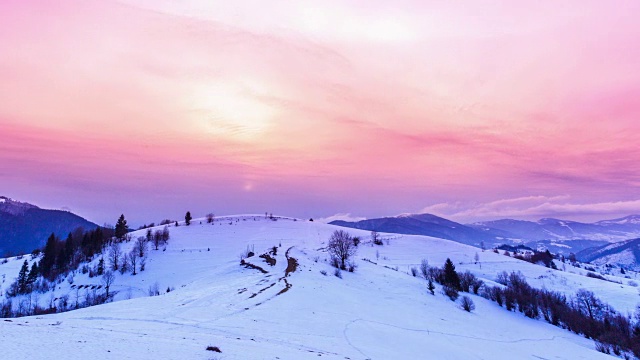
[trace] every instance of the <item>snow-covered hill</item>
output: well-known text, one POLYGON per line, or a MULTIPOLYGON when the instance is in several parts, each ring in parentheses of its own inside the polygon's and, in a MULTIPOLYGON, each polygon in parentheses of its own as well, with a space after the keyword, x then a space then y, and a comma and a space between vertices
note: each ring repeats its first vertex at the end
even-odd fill
MULTIPOLYGON (((135 275, 118 273, 112 291, 118 292, 113 303, 58 314, 0 320, 0 339, 3 357, 33 359, 69 358, 138 359, 354 359, 605 359, 610 357, 595 351, 594 342, 538 320, 530 320, 519 313, 509 312, 490 301, 471 295, 477 309, 469 314, 436 290, 435 296, 429 294, 424 280, 410 275, 408 269, 426 258, 433 265, 442 266, 446 258, 451 258, 459 271, 469 270, 491 284, 500 271, 521 270, 531 285, 561 291, 571 296, 579 288, 589 289, 621 312, 633 311, 639 299, 635 286, 584 277, 584 270, 566 265, 566 271, 549 269, 451 241, 421 236, 386 235, 390 243, 383 246, 359 245, 356 273, 342 272, 342 279, 335 276, 323 247, 336 226, 286 218, 268 219, 263 216, 244 215, 219 218, 211 225, 203 219, 194 220, 191 226, 170 227, 171 239, 165 250, 151 251, 146 271, 135 275), (269 266, 257 255, 246 260, 264 269, 266 273, 240 265, 240 255, 250 246, 259 255, 276 246, 276 266, 269 266), (287 275, 287 257, 295 258, 299 264, 296 271, 287 275), (147 292, 157 284, 162 295, 149 297, 147 292), (206 346, 218 346, 223 353, 207 351, 206 346), (473 259, 479 251, 479 264, 473 259)), ((67 294, 72 302, 84 296, 101 281, 77 272, 72 284, 65 279, 52 294, 42 294, 30 300, 46 303, 67 294)), ((4 290, 17 274, 23 261, 13 258, 0 266, 1 285, 4 290)), ((352 234, 367 239, 367 231, 350 230, 352 234)), ((145 234, 141 231, 132 234, 134 238, 145 234)), ((123 245, 129 250, 133 242, 123 245)))

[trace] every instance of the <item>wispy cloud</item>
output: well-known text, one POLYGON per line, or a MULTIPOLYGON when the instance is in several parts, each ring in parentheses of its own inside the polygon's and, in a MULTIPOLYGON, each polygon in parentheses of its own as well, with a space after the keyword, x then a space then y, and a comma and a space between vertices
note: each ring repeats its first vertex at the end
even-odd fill
POLYGON ((532 196, 507 199, 484 203, 440 203, 423 208, 421 212, 430 213, 466 222, 470 222, 505 218, 528 219, 537 219, 541 217, 566 217, 570 219, 603 219, 609 216, 623 216, 633 214, 640 214, 640 200, 586 203, 574 203, 569 195, 547 197, 543 196, 532 196))
POLYGON ((354 222, 364 220, 367 218, 363 217, 352 216, 352 214, 348 213, 339 213, 334 215, 323 218, 320 218, 315 221, 318 221, 324 223, 329 223, 333 221, 341 220, 343 221, 354 222))

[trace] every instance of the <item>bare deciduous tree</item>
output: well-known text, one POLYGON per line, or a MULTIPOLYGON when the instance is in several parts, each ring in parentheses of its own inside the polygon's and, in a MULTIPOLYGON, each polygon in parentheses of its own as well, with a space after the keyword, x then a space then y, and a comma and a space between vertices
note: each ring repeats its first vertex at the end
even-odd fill
POLYGON ((120 264, 120 268, 119 270, 121 274, 123 274, 129 270, 129 263, 128 254, 123 252, 121 257, 120 264))
POLYGON ((357 249, 353 242, 352 238, 348 232, 341 230, 336 230, 331 236, 327 248, 332 257, 338 260, 342 269, 346 269, 346 263, 352 256, 356 254, 357 249))
POLYGON ((583 289, 577 291, 575 299, 577 308, 584 314, 588 316, 593 320, 595 319, 598 320, 602 315, 604 311, 604 305, 601 300, 597 298, 593 292, 583 289))
POLYGON ((137 252, 139 257, 141 258, 145 255, 147 248, 147 238, 145 237, 138 237, 134 246, 134 251, 136 251, 137 252))
POLYGON ((115 280, 115 276, 111 270, 107 270, 104 274, 102 278, 102 284, 104 285, 106 293, 106 298, 109 298, 109 291, 111 286, 115 280))
POLYGON ((132 275, 136 275, 137 274, 136 270, 137 268, 137 264, 139 256, 138 252, 135 249, 131 251, 128 256, 129 263, 131 267, 132 271, 132 275))
POLYGON ((148 255, 146 252, 142 258, 141 256, 139 263, 140 261, 140 271, 145 271, 147 261, 148 257, 148 255))
POLYGON ((429 265, 427 259, 422 259, 420 266, 420 271, 422 275, 425 279, 428 279, 429 277, 429 265))
POLYGON ((108 256, 110 267, 113 271, 119 270, 119 266, 121 254, 121 249, 119 244, 114 242, 115 243, 112 243, 109 249, 109 254, 108 256))
POLYGON ((158 251, 159 246, 167 244, 170 238, 169 228, 165 226, 161 232, 161 230, 157 230, 153 235, 153 243, 156 251, 157 249, 158 251))
POLYGON ((381 238, 378 232, 374 231, 372 231, 371 234, 371 240, 373 244, 378 245, 383 245, 382 239, 381 238))

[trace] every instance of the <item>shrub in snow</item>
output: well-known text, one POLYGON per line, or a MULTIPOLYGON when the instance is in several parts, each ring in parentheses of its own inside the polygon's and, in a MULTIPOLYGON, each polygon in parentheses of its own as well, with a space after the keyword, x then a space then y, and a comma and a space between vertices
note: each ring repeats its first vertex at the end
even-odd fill
POLYGON ((149 286, 148 293, 149 296, 156 296, 160 295, 159 285, 158 282, 155 282, 155 283, 149 286))
POLYGON ((415 267, 411 267, 410 271, 412 276, 415 277, 417 277, 418 273, 418 269, 415 267))
POLYGON ((353 242, 356 247, 360 244, 361 240, 360 237, 356 236, 354 236, 352 240, 353 240, 353 242))
POLYGON ((464 310, 468 312, 475 310, 475 305, 470 297, 466 296, 462 296, 460 303, 460 307, 464 310))
POLYGON ((334 272, 334 276, 338 277, 338 278, 342 279, 342 274, 340 270, 341 269, 336 268, 334 272))
POLYGON ((591 272, 589 272, 585 275, 588 277, 602 280, 606 280, 606 278, 598 274, 591 272))
POLYGON ((428 281, 427 288, 432 295, 434 295, 435 286, 432 279, 429 278, 428 281))
POLYGON ((443 294, 450 298, 450 300, 455 301, 459 296, 458 290, 457 289, 447 285, 444 285, 442 290, 443 294))
POLYGON ((221 353, 221 351, 219 347, 215 346, 209 346, 205 349, 208 351, 211 351, 219 353, 221 353))
POLYGON ((321 270, 320 273, 325 276, 327 276, 327 272, 325 270, 321 270))

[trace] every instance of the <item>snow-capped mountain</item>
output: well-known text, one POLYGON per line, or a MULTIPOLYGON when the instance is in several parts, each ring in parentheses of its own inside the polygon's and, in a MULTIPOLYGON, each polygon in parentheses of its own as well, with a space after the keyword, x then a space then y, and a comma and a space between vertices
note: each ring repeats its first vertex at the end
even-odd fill
POLYGON ((577 258, 582 261, 592 263, 598 265, 614 265, 629 269, 640 269, 640 239, 633 239, 630 240, 604 245, 603 246, 584 250, 576 254, 577 258))
POLYGON ((490 233, 497 229, 510 233, 514 237, 526 242, 548 240, 558 240, 562 241, 573 240, 586 240, 616 242, 640 236, 640 216, 633 215, 625 218, 613 220, 606 220, 593 223, 586 223, 550 218, 545 218, 536 222, 519 220, 507 219, 474 223, 468 226, 490 233))
POLYGON ((71 232, 80 227, 86 230, 96 229, 97 225, 81 217, 67 211, 42 209, 32 204, 17 201, 5 196, 0 196, 0 256, 6 253, 29 253, 35 249, 43 246, 48 236, 52 233, 64 238, 71 232))
POLYGON ((616 219, 599 221, 599 222, 595 223, 602 226, 629 225, 640 225, 640 215, 632 215, 616 219))
MULTIPOLYGON (((439 267, 450 257, 459 272, 470 271, 488 284, 493 284, 501 271, 519 271, 533 287, 555 290, 572 297, 579 288, 589 289, 621 312, 634 311, 637 300, 637 290, 634 286, 585 277, 585 270, 566 264, 566 271, 550 269, 489 251, 438 238, 410 235, 394 236, 390 243, 379 247, 362 242, 355 257, 357 270, 335 276, 326 249, 329 236, 340 227, 290 218, 243 215, 217 218, 211 225, 204 219, 195 219, 189 227, 182 223, 168 227, 171 237, 165 249, 150 250, 146 270, 135 275, 117 272, 111 290, 116 293, 115 302, 63 313, 0 321, 0 338, 3 356, 10 358, 41 359, 79 357, 110 359, 296 359, 486 359, 612 359, 607 355, 597 352, 593 341, 540 320, 529 319, 476 295, 469 295, 477 308, 467 313, 436 289, 435 296, 429 293, 424 279, 411 275, 410 268, 419 266, 422 258, 439 267), (256 255, 245 259, 245 266, 241 266, 239 254, 254 250, 256 255), (272 267, 257 255, 267 253, 275 260, 272 267)), ((37 303, 45 305, 66 298, 71 306, 91 295, 101 283, 99 279, 80 270, 57 283, 53 290, 34 296, 13 298, 15 307, 37 303)), ((0 275, 4 291, 17 275, 25 259, 29 267, 36 259, 27 258, 0 262, 0 275)), ((125 254, 133 249, 135 241, 121 243, 125 254)), ((369 232, 354 229, 347 231, 364 239, 369 232)), ((146 229, 131 233, 133 239, 146 235, 146 229)), ((97 266, 98 256, 87 267, 97 266)))

